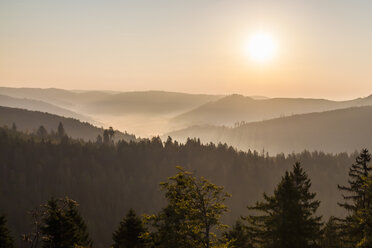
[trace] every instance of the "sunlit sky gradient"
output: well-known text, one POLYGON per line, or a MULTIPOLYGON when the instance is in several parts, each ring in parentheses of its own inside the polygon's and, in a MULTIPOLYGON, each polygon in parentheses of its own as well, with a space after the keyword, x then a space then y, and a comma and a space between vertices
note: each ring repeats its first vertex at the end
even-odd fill
POLYGON ((295 0, 291 1, 239 0, 137 0, 130 1, 107 0, 0 0, 0 85, 16 87, 55 87, 69 89, 114 90, 126 91, 133 90, 161 90, 197 93, 223 94, 236 93, 251 95, 302 97, 321 97, 335 99, 345 99, 372 94, 372 1, 368 0, 295 0), (244 50, 248 38, 261 30, 276 38, 278 45, 276 57, 264 64, 251 61, 244 50))

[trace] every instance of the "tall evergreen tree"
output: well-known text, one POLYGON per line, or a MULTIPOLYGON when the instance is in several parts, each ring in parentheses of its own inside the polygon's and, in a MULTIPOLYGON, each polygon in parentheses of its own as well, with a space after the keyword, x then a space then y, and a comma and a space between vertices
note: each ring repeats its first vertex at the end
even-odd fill
POLYGON ((145 234, 146 230, 144 226, 140 217, 138 217, 133 209, 130 209, 125 218, 120 222, 118 230, 113 233, 113 242, 114 240, 113 248, 142 248, 146 247, 146 240, 141 236, 145 234))
POLYGON ((43 247, 48 248, 70 248, 76 245, 87 247, 90 247, 92 244, 86 231, 86 227, 80 215, 77 210, 77 203, 70 199, 59 199, 51 198, 45 206, 44 215, 42 221, 43 221, 43 225, 41 229, 43 237, 43 247))
POLYGON ((13 131, 17 131, 17 127, 15 123, 13 121, 12 125, 12 129, 13 131))
POLYGON ((323 248, 342 248, 343 246, 343 241, 342 237, 341 232, 342 231, 341 226, 337 218, 331 216, 328 221, 325 225, 322 231, 323 234, 321 246, 323 248))
POLYGON ((66 133, 63 125, 62 122, 59 122, 58 129, 57 128, 58 133, 58 137, 61 138, 62 138, 66 136, 66 133))
POLYGON ((363 149, 360 153, 356 158, 355 163, 351 167, 349 171, 349 175, 348 186, 338 186, 339 190, 344 191, 350 195, 343 195, 343 197, 346 202, 342 203, 339 203, 339 205, 350 211, 355 211, 361 208, 369 207, 370 203, 366 201, 366 194, 363 188, 364 183, 365 185, 365 180, 369 175, 369 174, 372 169, 368 164, 371 160, 371 155, 367 149, 363 149))
POLYGON ((46 129, 42 124, 37 131, 37 137, 38 135, 41 139, 45 139, 47 137, 48 133, 46 129))
POLYGON ((347 243, 348 243, 350 247, 356 247, 364 239, 366 230, 368 227, 368 223, 365 215, 366 215, 372 205, 372 199, 368 195, 367 180, 372 169, 368 164, 371 160, 371 155, 367 149, 363 149, 356 158, 355 162, 349 170, 349 175, 348 186, 338 186, 339 190, 347 193, 347 195, 343 195, 345 202, 338 204, 348 210, 348 216, 343 221, 343 234, 347 243))
POLYGON ((314 200, 316 194, 310 192, 311 183, 306 173, 305 173, 298 162, 293 167, 293 171, 287 172, 275 190, 273 196, 264 195, 264 201, 255 203, 257 205, 247 208, 259 212, 263 212, 263 215, 251 215, 245 218, 248 222, 248 229, 250 234, 254 239, 254 243, 260 247, 265 248, 304 248, 317 247, 320 237, 321 216, 314 216, 321 202, 314 200))
POLYGON ((14 245, 14 241, 7 226, 7 222, 5 216, 0 216, 0 248, 11 248, 15 247, 14 245))

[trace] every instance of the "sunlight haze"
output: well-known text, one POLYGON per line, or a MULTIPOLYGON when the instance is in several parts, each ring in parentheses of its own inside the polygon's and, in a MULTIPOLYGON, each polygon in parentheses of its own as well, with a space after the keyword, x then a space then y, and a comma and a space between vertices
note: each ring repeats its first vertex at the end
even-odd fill
POLYGON ((218 0, 202 1, 173 1, 169 0, 155 1, 96 1, 81 0, 77 1, 3 0, 0 4, 0 85, 12 87, 52 87, 70 89, 130 91, 149 90, 161 90, 196 93, 223 94, 237 93, 251 95, 347 99, 367 95, 371 93, 372 32, 368 31, 372 22, 372 2, 363 0, 351 1, 342 0, 324 1, 227 1, 218 0), (281 45, 269 63, 259 63, 246 57, 247 41, 258 30, 263 30, 281 45))

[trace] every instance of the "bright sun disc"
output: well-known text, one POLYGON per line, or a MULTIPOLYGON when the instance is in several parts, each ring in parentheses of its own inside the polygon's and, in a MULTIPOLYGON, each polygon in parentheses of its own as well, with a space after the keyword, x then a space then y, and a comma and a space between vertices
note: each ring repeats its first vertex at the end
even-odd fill
POLYGON ((269 35, 265 33, 257 33, 250 38, 246 46, 246 51, 250 57, 254 60, 258 62, 265 62, 272 59, 275 56, 277 48, 276 44, 273 38, 269 35))

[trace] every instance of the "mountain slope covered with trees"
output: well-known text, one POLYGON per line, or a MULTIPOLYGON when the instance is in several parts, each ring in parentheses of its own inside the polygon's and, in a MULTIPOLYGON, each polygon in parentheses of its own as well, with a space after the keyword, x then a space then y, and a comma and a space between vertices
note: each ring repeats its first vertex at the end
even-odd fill
POLYGON ((352 152, 361 147, 371 147, 372 145, 372 111, 372 106, 366 106, 315 113, 303 114, 257 122, 247 123, 242 123, 233 128, 208 125, 195 126, 172 132, 168 134, 176 140, 184 142, 189 137, 196 137, 205 143, 211 142, 216 143, 222 142, 245 151, 249 149, 264 150, 272 154, 284 152, 284 153, 299 152, 305 149, 312 151, 315 150, 320 150, 328 152, 352 152))
MULTIPOLYGON (((40 126, 43 126, 47 132, 57 132, 58 123, 62 123, 66 132, 73 138, 78 139, 83 139, 87 141, 95 141, 99 135, 102 137, 105 129, 96 127, 86 122, 82 122, 76 119, 71 118, 67 118, 56 115, 41 112, 37 111, 31 111, 23 109, 4 107, 0 106, 0 126, 6 126, 11 127, 15 124, 16 129, 27 132, 32 133, 36 133, 40 126)), ((135 136, 130 134, 117 131, 115 131, 114 137, 116 141, 122 139, 129 141, 130 140, 136 140, 135 136)))
POLYGON ((132 207, 140 214, 157 212, 164 207, 165 200, 161 195, 159 183, 177 172, 175 166, 179 165, 219 185, 224 186, 224 190, 232 195, 225 203, 230 210, 222 219, 224 223, 231 224, 242 215, 247 213, 246 206, 260 199, 263 192, 271 192, 283 173, 297 161, 301 162, 313 181, 312 190, 318 193, 317 198, 322 202, 318 212, 326 217, 332 215, 341 216, 345 214, 344 210, 337 206, 337 202, 342 200, 337 188, 337 184, 344 185, 347 181, 347 171, 355 156, 344 153, 331 155, 320 152, 306 152, 286 155, 282 154, 272 157, 254 152, 239 152, 226 145, 203 145, 197 140, 189 140, 183 145, 169 139, 164 143, 158 138, 133 142, 121 141, 117 144, 101 142, 83 142, 61 137, 47 136, 42 139, 7 128, 0 128, 0 165, 1 211, 8 217, 9 227, 17 237, 29 231, 28 212, 54 196, 58 198, 70 197, 80 203, 81 212, 96 247, 106 247, 111 244, 111 234, 117 227, 125 212, 132 207))

